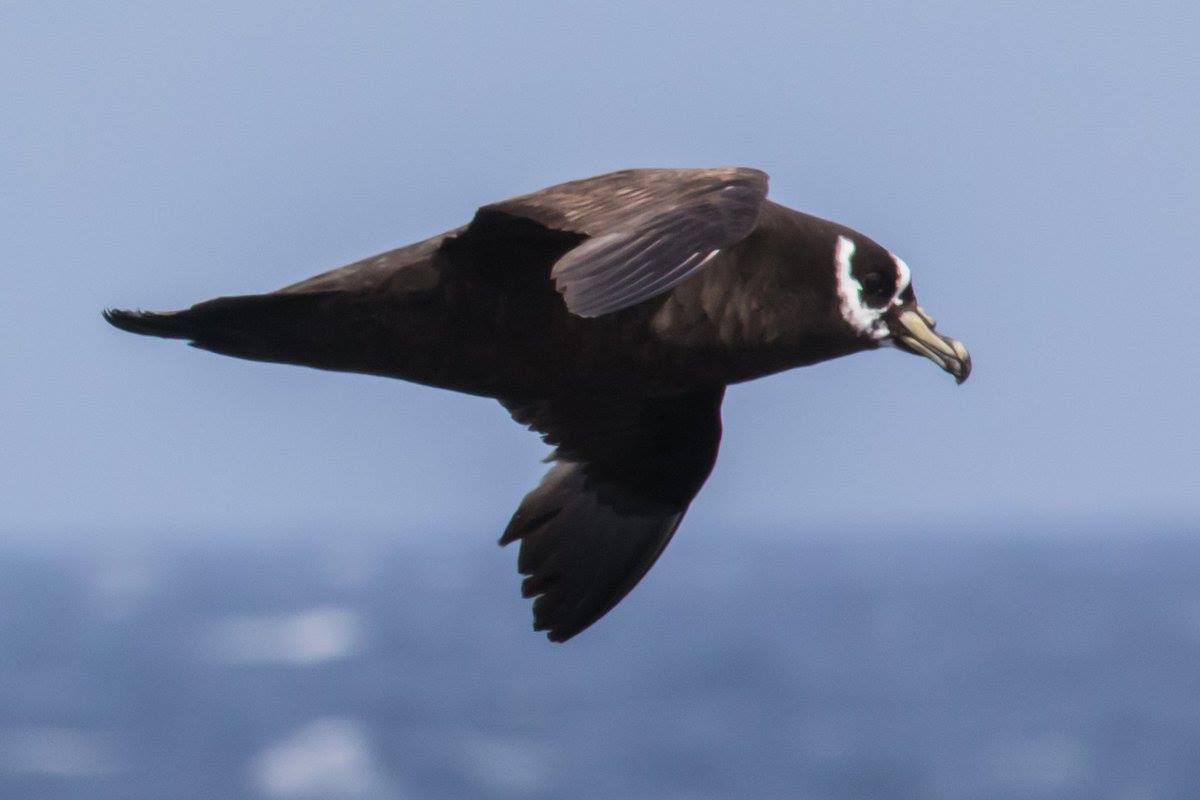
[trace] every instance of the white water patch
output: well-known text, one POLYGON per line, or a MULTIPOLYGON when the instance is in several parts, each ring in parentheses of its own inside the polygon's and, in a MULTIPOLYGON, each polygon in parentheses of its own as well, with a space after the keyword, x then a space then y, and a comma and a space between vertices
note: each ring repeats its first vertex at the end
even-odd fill
POLYGON ((467 770, 476 781, 492 790, 505 795, 520 796, 545 793, 552 786, 552 753, 540 743, 521 738, 475 737, 464 743, 464 759, 467 770))
POLYGON ((839 299, 839 309, 843 318, 858 334, 878 340, 883 339, 888 333, 883 319, 884 309, 873 309, 862 300, 862 284, 853 277, 851 266, 856 246, 852 239, 839 235, 835 249, 834 260, 837 292, 839 299))
POLYGON ((41 726, 0 730, 0 772, 17 775, 22 774, 53 776, 64 778, 89 778, 106 777, 121 771, 122 765, 112 736, 94 731, 58 727, 41 726))
POLYGON ((301 666, 350 658, 361 652, 364 638, 362 621, 354 611, 337 607, 317 607, 302 612, 275 616, 242 616, 223 619, 212 625, 205 642, 208 655, 223 663, 232 664, 287 664, 301 666))
POLYGON ((1019 791, 1021 795, 1053 796, 1090 778, 1092 757, 1082 740, 1064 735, 1046 734, 995 742, 983 752, 984 762, 996 783, 1005 784, 1019 791))
POLYGON ((361 725, 352 719, 330 717, 316 719, 259 753, 251 765, 252 780, 269 797, 285 798, 378 800, 397 797, 397 792, 373 756, 368 738, 361 725))

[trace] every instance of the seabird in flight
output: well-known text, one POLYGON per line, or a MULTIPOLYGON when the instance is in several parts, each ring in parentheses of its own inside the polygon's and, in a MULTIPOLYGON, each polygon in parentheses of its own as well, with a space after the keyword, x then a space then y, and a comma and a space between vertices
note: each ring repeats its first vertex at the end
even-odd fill
POLYGON ((195 347, 242 358, 380 375, 493 398, 552 445, 554 466, 518 507, 499 543, 521 542, 518 560, 523 595, 533 601, 534 628, 561 642, 591 625, 623 598, 655 562, 714 465, 721 435, 720 407, 726 385, 886 345, 924 356, 962 382, 972 369, 963 344, 936 332, 934 320, 917 304, 907 264, 860 232, 768 201, 766 173, 743 166, 699 169, 630 169, 558 185, 481 207, 469 224, 262 295, 220 297, 177 312, 105 311, 107 321, 129 332, 189 340, 195 347))

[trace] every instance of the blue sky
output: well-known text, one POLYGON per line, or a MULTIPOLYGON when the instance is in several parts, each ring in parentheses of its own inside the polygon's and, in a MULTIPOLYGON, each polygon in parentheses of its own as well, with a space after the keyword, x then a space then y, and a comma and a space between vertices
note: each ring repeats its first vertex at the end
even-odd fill
POLYGON ((9 536, 276 531, 334 525, 417 536, 431 529, 492 538, 542 471, 543 446, 490 402, 382 379, 242 362, 108 329, 98 314, 103 306, 178 307, 217 295, 263 291, 463 223, 480 204, 564 180, 626 166, 748 164, 769 170, 775 200, 855 226, 905 258, 924 306, 973 352, 976 373, 962 388, 927 362, 892 351, 860 355, 731 389, 725 405, 726 436, 717 469, 691 511, 689 527, 803 531, 818 527, 975 529, 1015 519, 1199 519, 1194 329, 1200 200, 1200 112, 1195 55, 1200 9, 1195 3, 655 4, 57 4, 37 2, 0 6, 0 245, 5 283, 0 303, 0 531, 9 536))

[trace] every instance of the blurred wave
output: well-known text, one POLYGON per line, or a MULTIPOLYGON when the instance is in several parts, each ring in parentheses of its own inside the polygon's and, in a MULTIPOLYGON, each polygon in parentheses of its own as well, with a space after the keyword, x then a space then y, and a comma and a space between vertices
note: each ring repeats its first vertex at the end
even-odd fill
POLYGON ((1200 536, 1179 529, 1148 536, 1074 538, 1025 532, 1021 536, 811 537, 790 542, 749 532, 737 537, 689 531, 629 598, 598 626, 562 647, 529 632, 529 610, 517 595, 512 553, 459 537, 425 547, 337 535, 290 542, 211 540, 116 550, 104 546, 0 549, 0 797, 89 798, 718 798, 1192 798, 1200 773, 1200 536))

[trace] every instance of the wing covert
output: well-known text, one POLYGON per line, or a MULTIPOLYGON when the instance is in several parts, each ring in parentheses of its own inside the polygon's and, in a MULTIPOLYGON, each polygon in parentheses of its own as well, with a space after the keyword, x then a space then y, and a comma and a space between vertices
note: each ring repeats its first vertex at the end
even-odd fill
POLYGON ((531 219, 544 227, 581 233, 589 238, 560 257, 550 274, 571 313, 590 318, 624 309, 669 290, 707 264, 723 248, 735 244, 752 231, 767 192, 768 178, 764 172, 742 166, 705 169, 650 169, 628 170, 564 184, 483 207, 476 218, 477 222, 495 213, 531 219))

